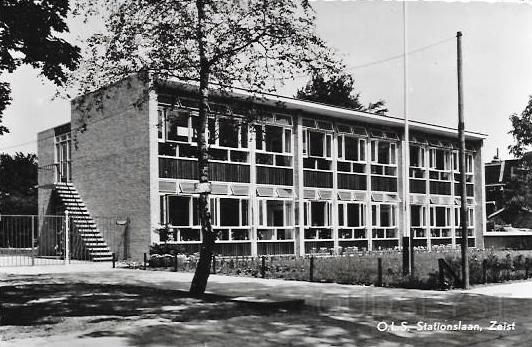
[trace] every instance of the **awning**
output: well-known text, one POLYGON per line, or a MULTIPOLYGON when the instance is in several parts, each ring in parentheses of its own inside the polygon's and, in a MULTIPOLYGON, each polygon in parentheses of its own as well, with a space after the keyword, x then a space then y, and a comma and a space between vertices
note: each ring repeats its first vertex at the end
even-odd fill
POLYGON ((215 195, 228 195, 228 185, 222 184, 211 184, 211 193, 215 195))
POLYGON ((182 193, 191 194, 195 193, 195 182, 180 182, 179 185, 180 190, 182 193))
POLYGON ((233 195, 240 196, 248 196, 249 194, 249 186, 241 185, 232 185, 231 188, 233 195))
POLYGON ((333 192, 328 190, 319 190, 318 193, 319 199, 324 200, 331 200, 333 196, 333 192))
POLYGON ((277 188, 277 193, 278 197, 283 198, 292 198, 293 196, 293 191, 292 189, 284 188, 277 188))
POLYGON ((159 181, 159 192, 170 193, 177 193, 177 182, 173 181, 159 181))
POLYGON ((264 197, 271 197, 275 196, 275 191, 273 187, 257 187, 256 192, 257 192, 257 196, 264 197))
POLYGON ((351 192, 341 191, 342 192, 338 192, 338 199, 341 200, 346 201, 350 201, 352 197, 351 196, 351 192))

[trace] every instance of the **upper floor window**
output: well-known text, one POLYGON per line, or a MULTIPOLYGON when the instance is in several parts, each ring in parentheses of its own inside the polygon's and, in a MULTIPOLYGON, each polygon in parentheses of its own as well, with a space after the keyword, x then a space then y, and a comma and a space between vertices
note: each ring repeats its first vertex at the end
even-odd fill
POLYGON ((425 148, 419 146, 411 145, 409 146, 410 154, 410 166, 412 167, 421 168, 425 168, 425 148))
POLYGON ((429 160, 430 168, 432 169, 446 171, 451 170, 451 156, 450 151, 442 149, 430 148, 429 151, 429 160))
POLYGON ((303 155, 305 156, 327 158, 332 158, 332 134, 327 133, 319 131, 303 130, 303 155))
POLYGON ((248 199, 232 198, 225 198, 211 197, 210 202, 210 209, 213 226, 222 227, 241 227, 249 225, 249 203, 248 199))
POLYGON ((286 128, 281 126, 271 125, 255 125, 256 137, 256 149, 260 151, 291 154, 292 152, 292 132, 290 128, 286 128))
POLYGON ((411 205, 410 211, 411 211, 410 217, 411 221, 411 226, 414 227, 427 227, 425 211, 426 213, 426 207, 421 205, 411 205))
POLYGON ((396 145, 394 142, 375 140, 371 140, 371 159, 372 163, 375 163, 389 165, 396 165, 396 152, 397 150, 396 145))
POLYGON ((365 161, 366 140, 364 139, 353 137, 351 136, 339 135, 337 139, 338 143, 338 156, 339 160, 354 161, 365 161))

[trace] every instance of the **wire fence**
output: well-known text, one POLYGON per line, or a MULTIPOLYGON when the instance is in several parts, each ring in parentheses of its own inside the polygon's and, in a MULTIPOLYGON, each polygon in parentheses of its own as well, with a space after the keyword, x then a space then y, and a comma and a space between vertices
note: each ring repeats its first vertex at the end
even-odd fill
POLYGON ((75 216, 45 215, 0 215, 0 266, 17 266, 50 265, 94 261, 111 261, 114 252, 117 260, 126 260, 129 255, 128 228, 129 222, 128 218, 114 217, 96 217, 88 219, 81 219, 75 216))

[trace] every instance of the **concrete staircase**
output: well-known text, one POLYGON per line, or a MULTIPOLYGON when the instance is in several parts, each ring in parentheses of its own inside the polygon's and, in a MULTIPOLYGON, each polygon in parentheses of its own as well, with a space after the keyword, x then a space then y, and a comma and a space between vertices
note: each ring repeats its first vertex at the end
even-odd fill
POLYGON ((112 261, 112 254, 104 239, 98 230, 95 222, 91 217, 78 192, 72 183, 55 183, 55 190, 64 207, 72 218, 73 227, 71 232, 74 233, 74 237, 79 237, 84 248, 83 254, 74 254, 77 252, 72 252, 72 257, 78 257, 85 258, 87 254, 89 259, 80 259, 83 260, 91 260, 97 262, 108 261, 112 261))

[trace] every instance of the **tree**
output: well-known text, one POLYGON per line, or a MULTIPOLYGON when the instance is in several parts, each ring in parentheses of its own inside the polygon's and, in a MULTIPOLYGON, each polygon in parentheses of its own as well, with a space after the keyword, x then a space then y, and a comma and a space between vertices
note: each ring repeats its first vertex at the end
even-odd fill
POLYGON ((529 210, 532 205, 532 176, 529 171, 532 167, 532 153, 527 151, 532 143, 532 96, 529 96, 528 103, 520 114, 514 113, 509 116, 512 125, 512 129, 509 133, 513 136, 515 142, 508 147, 510 153, 516 156, 520 160, 516 168, 513 172, 514 174, 510 181, 506 185, 503 198, 506 211, 505 216, 507 220, 511 221, 524 208, 529 210))
POLYGON ((528 103, 525 108, 520 114, 514 113, 509 117, 512 124, 512 129, 509 133, 513 136, 515 143, 508 147, 511 154, 514 154, 516 157, 521 158, 525 152, 526 148, 532 145, 532 96, 529 96, 528 103))
MULTIPOLYGON (((0 76, 5 72, 11 73, 21 65, 27 64, 40 70, 44 76, 59 86, 63 85, 66 81, 66 70, 75 70, 80 56, 80 51, 78 47, 73 46, 57 35, 69 31, 65 21, 69 8, 68 0, 1 0, 0 5, 0 76)), ((9 83, 4 82, 0 84, 0 123, 1 125, 3 111, 11 102, 9 83)), ((9 131, 5 126, 0 125, 0 135, 9 131)))
POLYGON ((0 154, 0 213, 5 214, 37 214, 37 209, 37 157, 34 153, 25 155, 19 152, 12 156, 8 154, 0 154))
POLYGON ((351 75, 342 71, 338 71, 329 76, 325 76, 322 72, 311 75, 311 80, 307 83, 305 87, 297 91, 296 97, 299 99, 323 103, 360 111, 370 112, 385 115, 388 111, 383 100, 378 101, 365 106, 359 100, 360 94, 355 92, 354 79, 351 75))
POLYGON ((203 188, 199 196, 198 211, 203 239, 199 260, 190 290, 194 295, 205 292, 216 235, 212 230, 208 200, 209 196, 208 145, 205 137, 208 115, 209 94, 215 89, 227 92, 237 85, 253 90, 274 91, 276 87, 271 78, 275 76, 281 80, 292 77, 297 73, 331 67, 336 64, 331 53, 315 32, 315 15, 307 0, 292 1, 278 0, 248 0, 236 1, 190 0, 174 1, 132 0, 106 4, 105 11, 109 14, 106 21, 107 33, 95 34, 89 41, 90 57, 84 67, 85 75, 80 81, 81 90, 87 91, 117 81, 134 72, 146 71, 163 79, 170 76, 197 83, 197 93, 199 100, 199 116, 196 126, 197 134, 199 186, 203 188))

